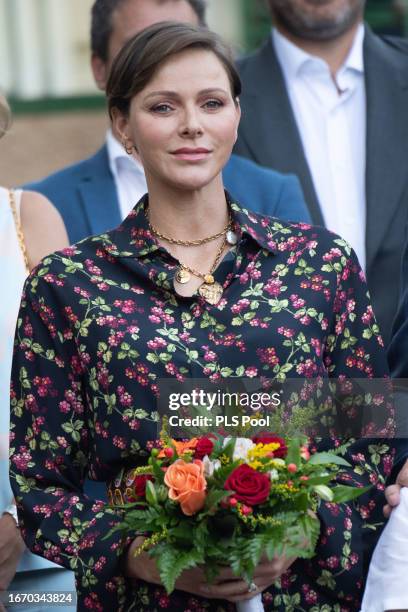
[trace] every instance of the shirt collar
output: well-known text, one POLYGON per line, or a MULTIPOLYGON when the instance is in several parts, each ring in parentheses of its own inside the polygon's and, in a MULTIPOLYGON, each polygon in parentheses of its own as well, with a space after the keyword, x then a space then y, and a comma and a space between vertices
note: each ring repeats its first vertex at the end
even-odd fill
POLYGON ((365 26, 361 23, 358 27, 352 46, 344 64, 344 68, 348 68, 356 71, 364 75, 364 54, 363 50, 365 33, 365 26))
MULTIPOLYGON (((102 238, 106 252, 114 257, 127 258, 142 258, 154 253, 162 248, 150 231, 148 221, 145 212, 148 205, 148 194, 145 194, 118 228, 106 234, 102 238)), ((270 230, 270 225, 273 219, 254 213, 243 208, 232 199, 230 195, 226 193, 227 200, 231 211, 233 226, 238 238, 238 244, 244 236, 248 237, 262 248, 274 253, 276 249, 270 230)))
POLYGON ((106 144, 107 150, 110 169, 113 175, 116 177, 118 172, 118 164, 119 160, 125 160, 130 166, 132 168, 140 173, 144 174, 143 167, 138 160, 128 155, 113 134, 112 130, 109 128, 106 134, 106 144))
MULTIPOLYGON (((321 58, 307 53, 289 40, 274 27, 272 30, 272 42, 280 64, 287 79, 292 79, 296 77, 304 65, 309 62, 321 62, 326 64, 321 58)), ((344 63, 339 72, 348 69, 354 70, 362 74, 364 73, 363 45, 365 32, 364 26, 361 22, 358 27, 351 49, 344 63)))

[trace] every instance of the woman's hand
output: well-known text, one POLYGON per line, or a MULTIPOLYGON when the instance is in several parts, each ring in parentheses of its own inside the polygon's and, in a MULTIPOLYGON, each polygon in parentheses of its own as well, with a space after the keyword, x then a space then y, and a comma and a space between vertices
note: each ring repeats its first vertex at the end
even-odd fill
MULTIPOLYGON (((127 576, 155 584, 162 584, 159 572, 155 561, 147 552, 143 552, 135 556, 135 552, 141 545, 145 538, 143 537, 137 537, 132 543, 128 550, 125 571, 127 576)), ((207 584, 204 572, 198 567, 193 569, 184 571, 176 583, 176 588, 199 596, 205 596, 204 588, 207 584)))
MULTIPOLYGON (((176 583, 176 588, 208 599, 223 599, 234 603, 253 598, 257 593, 261 592, 271 585, 288 569, 296 558, 279 557, 270 561, 262 560, 255 571, 253 583, 257 586, 257 590, 253 590, 249 592, 247 583, 243 580, 236 577, 230 569, 223 568, 213 584, 208 584, 203 570, 199 568, 184 571, 176 583)), ((155 561, 145 551, 134 557, 135 552, 144 541, 144 537, 137 537, 130 546, 127 555, 125 570, 127 576, 155 584, 161 584, 160 576, 155 561)))
POLYGON ((281 556, 269 561, 266 558, 260 562, 255 571, 252 583, 253 587, 258 587, 249 590, 248 583, 235 577, 231 570, 226 570, 218 576, 215 584, 211 585, 205 585, 201 594, 206 597, 224 599, 234 603, 251 599, 257 594, 262 592, 273 584, 293 563, 297 557, 288 558, 281 556))
POLYGON ((160 579, 156 564, 152 558, 147 553, 143 552, 135 556, 135 552, 143 543, 145 539, 143 536, 138 536, 133 541, 128 549, 126 559, 124 571, 126 576, 137 579, 157 584, 160 584, 160 579))

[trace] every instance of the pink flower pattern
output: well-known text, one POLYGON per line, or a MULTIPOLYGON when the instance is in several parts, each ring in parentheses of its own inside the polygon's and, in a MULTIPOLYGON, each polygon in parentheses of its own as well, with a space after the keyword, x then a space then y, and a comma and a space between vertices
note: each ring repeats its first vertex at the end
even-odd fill
MULTIPOLYGON (((117 533, 104 540, 112 525, 122 519, 119 511, 82 494, 85 475, 98 480, 111 481, 122 467, 135 465, 156 437, 155 407, 159 377, 207 377, 214 382, 225 377, 259 376, 264 380, 280 377, 387 377, 387 368, 381 340, 357 258, 344 241, 322 228, 287 223, 247 212, 230 202, 238 243, 235 252, 221 263, 215 275, 224 287, 223 300, 213 307, 199 297, 181 298, 175 294, 172 282, 178 262, 151 237, 143 209, 147 200, 142 200, 119 228, 104 235, 92 237, 44 259, 26 282, 16 335, 11 398, 11 481, 19 507, 22 531, 29 547, 35 552, 76 571, 79 610, 195 611, 232 612, 235 606, 179 592, 169 596, 159 586, 128 581, 121 571, 126 542, 121 542, 117 533)), ((315 560, 296 562, 264 595, 265 611, 345 612, 359 610, 363 581, 364 557, 377 538, 362 524, 381 522, 384 482, 393 465, 389 445, 361 441, 353 445, 347 456, 352 465, 347 476, 360 484, 373 483, 372 490, 358 502, 336 506, 324 502, 318 510, 322 527, 315 560), (363 533, 368 533, 373 541, 366 546, 363 533)))

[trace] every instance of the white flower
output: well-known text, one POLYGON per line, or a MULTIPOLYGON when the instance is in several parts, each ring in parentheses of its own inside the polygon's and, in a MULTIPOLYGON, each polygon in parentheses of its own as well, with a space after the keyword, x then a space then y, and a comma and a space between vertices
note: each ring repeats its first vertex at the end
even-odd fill
POLYGON ((275 469, 273 469, 268 472, 270 477, 271 481, 276 480, 279 478, 279 475, 277 470, 275 469))
POLYGON ((217 459, 213 461, 209 459, 208 455, 205 455, 202 460, 204 468, 204 473, 206 477, 210 477, 213 475, 214 471, 218 470, 221 466, 221 462, 217 459))
MULTIPOLYGON (((248 451, 254 448, 255 444, 250 439, 244 438, 236 438, 235 443, 233 454, 233 461, 240 460, 246 461, 248 456, 248 451)), ((224 438, 223 448, 230 441, 231 437, 224 438)))

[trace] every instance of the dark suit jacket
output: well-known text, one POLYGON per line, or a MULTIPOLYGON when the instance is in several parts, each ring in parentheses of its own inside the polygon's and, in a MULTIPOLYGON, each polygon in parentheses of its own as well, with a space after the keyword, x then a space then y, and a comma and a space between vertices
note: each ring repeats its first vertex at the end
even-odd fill
MULTIPOLYGON (((64 169, 40 181, 26 185, 25 188, 40 192, 51 200, 62 216, 72 243, 91 235, 103 233, 119 225, 121 220, 118 197, 113 176, 110 170, 106 146, 103 146, 95 155, 79 163, 64 169)), ((240 204, 259 213, 275 216, 284 220, 310 222, 310 216, 298 180, 295 176, 285 176, 268 168, 262 168, 250 160, 233 155, 224 169, 223 174, 225 187, 240 204)))
MULTIPOLYGON (((404 250, 402 266, 402 294, 396 318, 394 322, 392 337, 388 352, 388 359, 391 373, 394 378, 407 379, 406 386, 408 392, 408 241, 404 250)), ((408 400, 407 402, 407 414, 408 412, 408 400)))
MULTIPOLYGON (((394 38, 380 38, 366 28, 364 47, 365 78, 367 101, 366 190, 367 202, 366 250, 367 260, 367 278, 375 312, 386 343, 389 339, 392 322, 396 312, 399 293, 399 273, 408 209, 408 41, 394 38)), ((294 172, 300 179, 314 224, 323 224, 322 215, 288 95, 282 72, 270 36, 265 44, 252 55, 240 60, 238 65, 243 83, 243 93, 241 97, 242 117, 236 152, 261 164, 283 172, 294 172)))
POLYGON ((395 405, 397 428, 397 435, 400 439, 397 446, 397 459, 400 463, 408 458, 408 241, 404 250, 402 270, 402 296, 396 318, 394 322, 392 337, 388 352, 388 359, 391 372, 393 377, 400 380, 396 381, 395 405))

